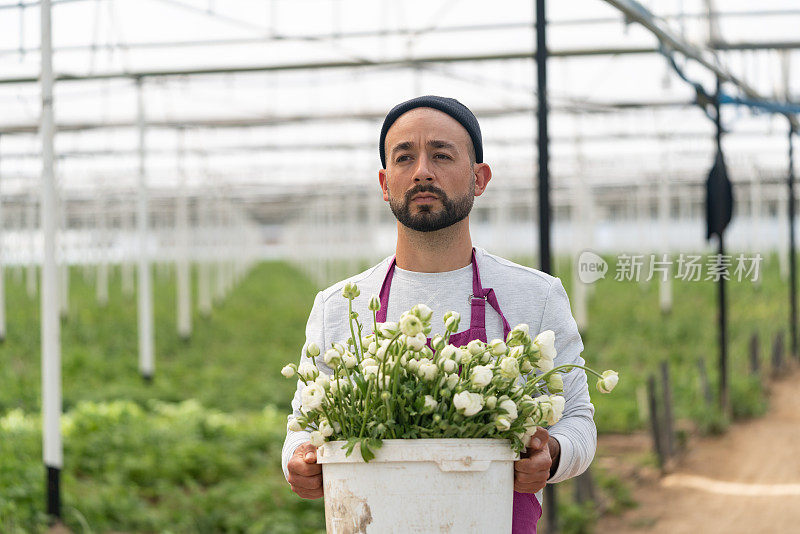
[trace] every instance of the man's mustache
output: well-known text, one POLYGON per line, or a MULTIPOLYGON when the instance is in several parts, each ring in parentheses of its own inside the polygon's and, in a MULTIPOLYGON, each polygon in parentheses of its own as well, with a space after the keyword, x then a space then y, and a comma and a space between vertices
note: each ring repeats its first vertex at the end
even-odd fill
POLYGON ((443 201, 447 199, 446 193, 442 190, 430 184, 418 184, 410 189, 405 195, 405 200, 407 204, 411 202, 413 196, 422 193, 431 193, 435 194, 443 201))

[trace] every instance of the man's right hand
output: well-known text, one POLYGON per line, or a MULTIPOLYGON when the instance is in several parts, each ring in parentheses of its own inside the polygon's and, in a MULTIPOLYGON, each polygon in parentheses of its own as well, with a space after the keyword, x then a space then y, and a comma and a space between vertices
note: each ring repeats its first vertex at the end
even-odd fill
POLYGON ((291 486, 292 490, 300 497, 308 499, 317 499, 323 497, 323 488, 322 469, 321 465, 317 464, 316 447, 309 442, 306 442, 297 447, 293 455, 288 462, 288 475, 287 480, 291 486))

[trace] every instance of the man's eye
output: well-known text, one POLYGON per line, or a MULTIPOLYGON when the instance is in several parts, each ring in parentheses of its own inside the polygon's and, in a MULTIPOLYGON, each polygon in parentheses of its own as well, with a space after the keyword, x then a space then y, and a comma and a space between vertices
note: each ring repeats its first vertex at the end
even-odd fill
POLYGON ((434 157, 442 159, 452 159, 448 154, 440 153, 434 155, 434 157))
POLYGON ((407 160, 410 157, 407 155, 402 155, 398 157, 397 157, 395 161, 399 163, 400 162, 407 160))

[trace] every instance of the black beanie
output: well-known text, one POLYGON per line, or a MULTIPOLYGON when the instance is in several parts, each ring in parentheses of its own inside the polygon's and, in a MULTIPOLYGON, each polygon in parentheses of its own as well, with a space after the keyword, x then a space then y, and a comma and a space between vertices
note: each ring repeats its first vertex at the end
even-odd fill
POLYGON ((481 163, 483 159, 482 140, 480 128, 476 117, 468 108, 456 99, 430 95, 414 98, 397 105, 389 111, 385 119, 381 130, 379 147, 381 162, 386 169, 385 139, 388 131, 393 124, 401 115, 414 108, 426 107, 436 109, 449 115, 460 123, 467 131, 472 141, 475 154, 476 162, 481 163))

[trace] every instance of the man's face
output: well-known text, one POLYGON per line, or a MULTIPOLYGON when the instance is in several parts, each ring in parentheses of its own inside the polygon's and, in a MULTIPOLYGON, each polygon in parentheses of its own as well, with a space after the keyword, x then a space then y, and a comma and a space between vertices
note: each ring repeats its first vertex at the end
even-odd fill
POLYGON ((466 218, 470 213, 475 196, 483 192, 485 184, 476 173, 476 168, 481 175, 485 164, 473 164, 471 153, 472 144, 468 133, 457 121, 445 113, 429 108, 416 108, 400 116, 388 131, 385 139, 386 168, 378 173, 385 200, 389 202, 393 213, 401 224, 416 231, 429 232, 448 227, 466 218))

